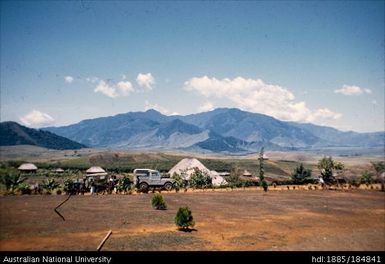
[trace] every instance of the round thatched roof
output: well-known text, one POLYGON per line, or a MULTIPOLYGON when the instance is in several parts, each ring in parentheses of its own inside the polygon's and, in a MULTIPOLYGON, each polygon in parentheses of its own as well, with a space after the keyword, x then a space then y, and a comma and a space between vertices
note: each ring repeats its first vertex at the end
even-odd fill
POLYGON ((252 175, 248 170, 244 170, 243 175, 244 176, 252 176, 252 175))
POLYGON ((102 168, 98 166, 94 166, 90 168, 86 171, 87 174, 100 173, 105 173, 106 171, 102 168))
POLYGON ((30 163, 25 163, 21 165, 18 168, 18 170, 26 171, 37 170, 37 168, 34 164, 30 163))

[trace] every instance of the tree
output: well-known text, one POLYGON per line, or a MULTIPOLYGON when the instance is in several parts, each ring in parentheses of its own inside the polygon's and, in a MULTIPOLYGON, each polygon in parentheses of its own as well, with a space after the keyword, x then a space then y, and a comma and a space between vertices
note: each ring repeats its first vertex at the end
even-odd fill
MULTIPOLYGON (((376 172, 377 176, 378 177, 379 177, 381 173, 385 172, 385 163, 384 161, 380 161, 378 162, 371 162, 372 165, 376 172)), ((384 191, 385 191, 385 185, 384 181, 385 181, 384 177, 382 177, 381 190, 384 191)))
POLYGON ((240 176, 240 170, 238 166, 233 166, 230 172, 230 176, 227 180, 228 183, 231 188, 233 188, 241 185, 240 176))
POLYGON ((264 157, 263 159, 264 153, 264 147, 262 147, 260 151, 259 158, 258 157, 259 161, 259 178, 260 182, 264 181, 264 157))
POLYGON ((194 227, 195 223, 194 219, 193 218, 191 210, 187 207, 180 207, 177 212, 175 219, 175 222, 177 226, 178 226, 180 230, 187 231, 190 227, 194 227))
POLYGON ((329 183, 334 181, 333 170, 334 169, 338 170, 342 170, 344 167, 343 163, 334 161, 331 156, 329 157, 323 157, 318 163, 318 168, 321 172, 321 176, 325 183, 329 183))
POLYGON ((189 182, 185 180, 181 175, 176 173, 177 172, 174 172, 171 178, 175 181, 174 182, 173 184, 175 188, 175 189, 177 193, 181 188, 187 188, 188 183, 189 182))
POLYGON ((19 185, 23 183, 26 179, 27 178, 23 178, 20 174, 8 173, 10 174, 5 174, 4 176, 0 178, 1 183, 4 184, 7 190, 11 192, 9 193, 14 193, 14 191, 18 189, 19 185))
POLYGON ((311 176, 311 170, 309 169, 305 169, 302 163, 300 165, 295 168, 291 176, 291 178, 294 184, 301 184, 306 183, 306 182, 311 176))
POLYGON ((371 184, 372 182, 372 176, 368 173, 370 172, 366 171, 362 174, 361 179, 361 183, 366 184, 371 184))
POLYGON ((212 184, 212 180, 210 176, 205 172, 202 171, 197 168, 194 168, 194 171, 191 176, 189 182, 190 186, 194 188, 206 188, 211 186, 212 184))
POLYGON ((264 147, 262 147, 260 151, 259 158, 259 174, 260 186, 262 186, 265 192, 268 190, 268 185, 264 178, 264 147))
POLYGON ((383 161, 374 162, 372 161, 371 163, 373 167, 377 174, 379 174, 385 171, 385 162, 383 161))

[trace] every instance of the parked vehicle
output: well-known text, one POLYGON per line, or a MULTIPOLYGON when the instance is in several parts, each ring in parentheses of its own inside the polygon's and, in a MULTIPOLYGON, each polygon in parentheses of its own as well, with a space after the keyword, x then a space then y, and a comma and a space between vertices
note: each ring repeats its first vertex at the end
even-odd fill
POLYGON ((158 187, 162 188, 166 190, 171 190, 173 186, 174 180, 168 177, 162 177, 162 176, 159 171, 150 169, 135 169, 134 172, 134 183, 136 187, 137 187, 139 191, 146 192, 151 187, 158 187))

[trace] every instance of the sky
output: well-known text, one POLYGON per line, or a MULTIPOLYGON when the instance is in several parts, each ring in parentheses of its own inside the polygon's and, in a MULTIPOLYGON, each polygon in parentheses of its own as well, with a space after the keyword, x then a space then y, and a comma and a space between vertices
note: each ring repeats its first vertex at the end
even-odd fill
POLYGON ((267 1, 224 2, 220 1, 164 1, 158 2, 108 1, 1 1, 1 45, 0 49, 1 121, 15 121, 30 127, 60 126, 76 123, 82 120, 134 111, 157 110, 167 115, 179 114, 183 115, 209 111, 221 107, 234 107, 247 111, 269 115, 281 120, 330 126, 344 131, 371 132, 384 131, 384 1, 267 1))

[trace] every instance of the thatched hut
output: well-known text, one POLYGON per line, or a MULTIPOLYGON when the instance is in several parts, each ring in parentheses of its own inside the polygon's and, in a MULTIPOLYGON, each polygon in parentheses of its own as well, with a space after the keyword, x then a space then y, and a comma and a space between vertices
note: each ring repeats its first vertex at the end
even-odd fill
POLYGON ((22 172, 27 172, 32 173, 36 172, 38 168, 32 163, 25 163, 21 165, 18 168, 19 171, 22 172))
POLYGON ((102 168, 98 166, 94 166, 90 168, 86 171, 86 177, 101 176, 106 176, 107 174, 107 172, 102 168))
POLYGON ((248 170, 244 170, 243 175, 243 176, 248 177, 252 177, 252 175, 248 170))

